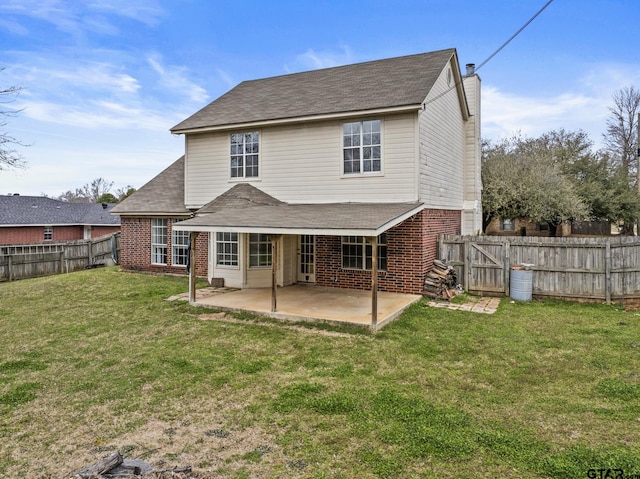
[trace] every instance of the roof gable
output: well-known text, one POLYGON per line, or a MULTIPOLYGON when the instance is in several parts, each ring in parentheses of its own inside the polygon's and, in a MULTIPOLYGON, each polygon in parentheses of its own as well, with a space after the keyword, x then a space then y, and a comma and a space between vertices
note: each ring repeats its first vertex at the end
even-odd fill
POLYGON ((438 51, 299 73, 243 82, 170 130, 175 133, 250 123, 289 119, 412 106, 419 107, 428 94, 443 69, 455 54, 455 48, 438 51))
POLYGON ((127 215, 137 214, 148 215, 159 214, 172 215, 183 215, 191 213, 184 205, 184 155, 128 197, 114 207, 113 212, 118 214, 127 215))

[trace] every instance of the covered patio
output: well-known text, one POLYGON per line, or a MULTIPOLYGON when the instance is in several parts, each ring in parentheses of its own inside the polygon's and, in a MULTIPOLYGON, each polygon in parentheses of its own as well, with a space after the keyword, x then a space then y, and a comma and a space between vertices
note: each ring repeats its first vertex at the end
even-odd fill
POLYGON ((277 289, 278 311, 272 311, 272 290, 268 288, 251 288, 210 295, 197 293, 195 301, 191 304, 230 311, 245 311, 282 320, 297 321, 314 321, 370 327, 376 331, 396 319, 406 307, 421 299, 420 295, 378 292, 377 301, 377 323, 372 324, 371 291, 325 287, 313 285, 297 284, 277 289))

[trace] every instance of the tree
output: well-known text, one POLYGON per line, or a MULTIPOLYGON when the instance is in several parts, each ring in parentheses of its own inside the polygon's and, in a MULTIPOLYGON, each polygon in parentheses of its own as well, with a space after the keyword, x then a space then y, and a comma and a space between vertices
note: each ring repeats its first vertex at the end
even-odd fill
POLYGON ((110 193, 113 183, 106 180, 100 177, 95 179, 90 183, 78 188, 74 191, 68 190, 57 197, 63 201, 85 203, 91 203, 100 202, 99 199, 104 195, 110 193))
MULTIPOLYGON (((630 191, 627 196, 635 202, 638 198, 632 198, 635 192, 635 196, 640 195, 640 168, 636 154, 636 148, 638 144, 637 129, 637 119, 640 112, 640 91, 633 86, 629 86, 615 92, 613 96, 614 105, 608 109, 611 115, 607 121, 607 130, 603 135, 606 151, 619 168, 620 179, 626 177, 627 187, 630 191)), ((632 216, 621 217, 625 223, 624 233, 633 234, 633 224, 640 214, 640 210, 636 210, 632 216)))
POLYGON ((122 188, 118 188, 116 191, 117 201, 119 202, 123 200, 132 194, 136 191, 136 189, 130 185, 128 185, 122 188))
POLYGON ((557 226, 564 221, 584 217, 587 213, 587 208, 570 179, 562 170, 561 164, 549 146, 553 137, 530 139, 518 135, 508 139, 504 139, 495 146, 488 142, 483 143, 482 170, 483 191, 482 195, 483 213, 483 223, 484 229, 493 218, 529 218, 535 221, 547 222, 550 226, 550 231, 553 235, 557 226))
MULTIPOLYGON (((26 163, 22 156, 13 148, 16 146, 25 146, 17 139, 4 130, 8 123, 6 119, 15 116, 21 111, 10 109, 4 105, 14 102, 22 88, 12 86, 7 88, 0 90, 0 171, 12 168, 24 168, 26 163)), ((0 68, 1 72, 5 68, 0 68)))

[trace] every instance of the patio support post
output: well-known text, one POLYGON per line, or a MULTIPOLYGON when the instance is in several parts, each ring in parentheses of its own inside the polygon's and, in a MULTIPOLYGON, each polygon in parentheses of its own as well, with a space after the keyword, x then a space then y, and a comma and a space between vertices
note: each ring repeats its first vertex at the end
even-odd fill
POLYGON ((189 268, 190 266, 189 275, 189 302, 193 304, 196 300, 196 239, 200 233, 197 232, 190 232, 189 239, 189 268))
POLYGON ((371 321, 371 328, 375 331, 377 326, 378 292, 378 236, 368 238, 368 239, 372 247, 372 258, 371 281, 372 304, 371 321))
POLYGON ((272 262, 272 293, 271 308, 271 312, 277 312, 277 266, 278 262, 277 251, 277 243, 281 235, 271 235, 270 240, 271 238, 272 262))

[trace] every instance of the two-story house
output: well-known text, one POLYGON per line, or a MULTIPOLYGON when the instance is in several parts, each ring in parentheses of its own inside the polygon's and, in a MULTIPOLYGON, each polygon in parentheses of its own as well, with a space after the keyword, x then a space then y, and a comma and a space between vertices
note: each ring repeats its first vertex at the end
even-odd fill
POLYGON ((185 155, 114 209, 122 218, 121 266, 128 269, 171 272, 186 267, 191 237, 195 272, 212 282, 238 288, 285 286, 299 282, 346 288, 370 289, 373 269, 379 290, 421 294, 425 275, 436 257, 436 239, 439 234, 474 233, 481 230, 480 135, 480 81, 471 64, 462 76, 455 48, 432 52, 243 82, 170 130, 185 137, 185 155))

